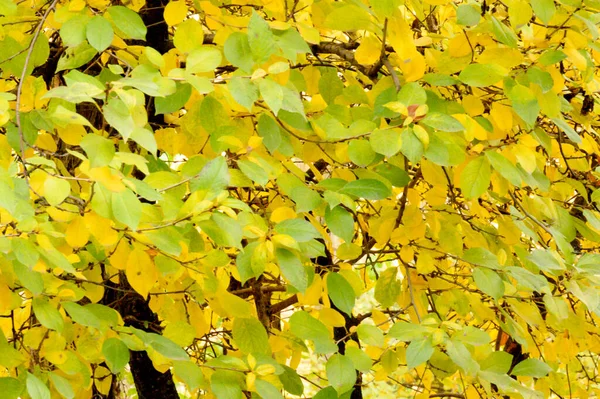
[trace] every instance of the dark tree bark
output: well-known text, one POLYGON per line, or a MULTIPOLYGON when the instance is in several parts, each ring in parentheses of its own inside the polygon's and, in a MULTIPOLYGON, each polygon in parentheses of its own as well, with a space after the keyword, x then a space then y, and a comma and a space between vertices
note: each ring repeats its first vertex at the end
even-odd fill
MULTIPOLYGON (((161 329, 158 317, 150 308, 148 302, 140 295, 133 290, 126 278, 125 273, 120 273, 120 284, 113 283, 109 280, 105 282, 106 288, 102 303, 118 311, 126 326, 130 326, 147 332, 160 333, 161 329)), ((145 351, 130 351, 130 360, 129 364, 139 399, 178 399, 179 397, 170 371, 161 373, 155 369, 150 358, 145 351)), ((105 397, 108 399, 115 398, 116 382, 113 378, 111 392, 105 397)))
MULTIPOLYGON (((355 333, 350 334, 351 329, 359 325, 360 321, 352 315, 348 315, 337 307, 330 298, 331 308, 343 315, 346 324, 342 327, 334 327, 333 331, 334 335, 334 339, 337 343, 339 353, 343 355, 345 354, 346 343, 351 340, 357 342, 360 347, 360 343, 357 334, 355 333)), ((331 271, 333 264, 333 258, 325 245, 325 256, 317 258, 314 263, 320 267, 320 273, 324 273, 326 270, 331 271)), ((357 371, 357 378, 351 394, 350 399, 362 399, 362 373, 357 371)))

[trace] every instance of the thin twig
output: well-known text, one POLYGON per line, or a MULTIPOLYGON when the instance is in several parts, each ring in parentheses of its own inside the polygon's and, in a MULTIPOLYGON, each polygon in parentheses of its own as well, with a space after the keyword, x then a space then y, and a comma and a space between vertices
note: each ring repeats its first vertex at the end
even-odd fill
POLYGON ((46 10, 43 16, 37 26, 27 52, 17 89, 16 98, 15 115, 19 138, 19 147, 21 162, 23 163, 24 173, 24 177, 28 184, 28 173, 24 157, 25 151, 25 144, 21 119, 20 104, 21 106, 21 95, 24 82, 35 44, 39 36, 44 23, 53 9, 54 9, 58 2, 58 0, 53 0, 49 7, 46 10))

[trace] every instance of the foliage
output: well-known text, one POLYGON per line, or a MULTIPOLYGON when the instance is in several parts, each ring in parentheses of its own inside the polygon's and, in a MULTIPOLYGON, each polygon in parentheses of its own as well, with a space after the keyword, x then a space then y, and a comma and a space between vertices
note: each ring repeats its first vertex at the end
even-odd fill
POLYGON ((600 61, 599 33, 600 3, 596 0, 467 1, 431 0, 175 0, 163 6, 160 1, 54 0, 50 2, 0 0, 0 228, 0 390, 2 398, 82 398, 119 396, 120 382, 131 378, 140 397, 208 397, 223 399, 311 396, 322 399, 375 397, 384 385, 390 397, 585 397, 597 395, 600 300, 600 209, 600 155, 595 108, 600 85, 595 63, 600 61), (309 371, 307 358, 320 366, 309 371))

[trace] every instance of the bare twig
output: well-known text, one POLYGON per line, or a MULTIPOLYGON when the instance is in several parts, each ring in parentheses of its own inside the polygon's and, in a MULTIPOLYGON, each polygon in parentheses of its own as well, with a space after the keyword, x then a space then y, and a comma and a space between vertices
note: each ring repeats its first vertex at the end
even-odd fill
POLYGON ((53 0, 52 2, 46 10, 43 16, 37 26, 30 44, 28 48, 27 53, 17 88, 16 98, 15 115, 19 138, 19 147, 21 162, 23 163, 24 173, 24 178, 28 183, 28 174, 24 158, 25 148, 25 144, 21 119, 20 104, 21 106, 21 97, 23 86, 35 44, 41 32, 43 25, 50 13, 55 7, 59 0, 53 0))

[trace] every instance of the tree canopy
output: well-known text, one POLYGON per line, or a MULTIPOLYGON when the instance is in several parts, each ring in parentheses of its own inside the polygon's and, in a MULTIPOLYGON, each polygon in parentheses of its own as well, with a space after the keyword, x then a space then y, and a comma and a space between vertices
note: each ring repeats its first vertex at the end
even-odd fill
POLYGON ((599 0, 175 0, 0 0, 0 396, 5 399, 96 398, 289 398, 342 399, 414 397, 588 398, 598 396, 600 333, 600 154, 597 111, 600 4, 599 0))

